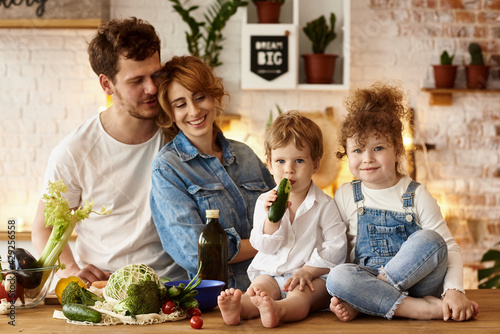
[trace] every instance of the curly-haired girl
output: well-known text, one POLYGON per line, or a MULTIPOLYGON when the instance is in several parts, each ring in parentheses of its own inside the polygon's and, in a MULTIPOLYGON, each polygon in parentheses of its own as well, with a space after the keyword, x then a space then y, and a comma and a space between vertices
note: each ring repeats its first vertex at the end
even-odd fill
POLYGON ((341 127, 340 144, 342 148, 336 155, 340 158, 347 156, 350 171, 356 179, 343 185, 337 190, 334 198, 343 220, 348 226, 348 237, 351 263, 337 266, 332 269, 327 280, 327 289, 332 296, 330 309, 342 321, 350 321, 362 313, 390 319, 395 316, 417 319, 438 319, 462 321, 473 318, 478 313, 478 304, 468 300, 463 289, 461 250, 449 230, 436 201, 425 187, 406 176, 402 164, 405 153, 402 136, 403 124, 402 120, 407 114, 404 91, 399 87, 376 82, 371 88, 352 90, 345 103, 348 114, 341 127))

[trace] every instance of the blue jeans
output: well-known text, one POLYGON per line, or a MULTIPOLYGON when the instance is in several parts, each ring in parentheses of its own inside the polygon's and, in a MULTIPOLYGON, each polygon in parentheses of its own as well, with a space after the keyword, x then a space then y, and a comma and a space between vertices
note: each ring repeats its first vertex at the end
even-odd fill
POLYGON ((397 307, 408 294, 413 297, 438 296, 442 293, 444 277, 447 270, 447 246, 444 240, 438 233, 431 230, 419 230, 410 235, 397 253, 385 266, 378 269, 354 264, 344 264, 334 267, 329 274, 327 280, 327 289, 330 294, 346 302, 358 311, 367 314, 391 319, 397 307), (386 282, 377 278, 378 273, 383 273, 388 282, 386 282))

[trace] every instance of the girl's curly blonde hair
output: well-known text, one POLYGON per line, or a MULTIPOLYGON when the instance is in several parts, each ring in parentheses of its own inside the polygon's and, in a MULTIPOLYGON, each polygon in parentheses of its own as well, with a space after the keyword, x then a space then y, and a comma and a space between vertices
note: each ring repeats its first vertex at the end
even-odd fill
MULTIPOLYGON (((403 142, 403 122, 409 115, 406 103, 406 95, 403 89, 399 86, 386 84, 381 82, 377 82, 368 88, 351 90, 348 96, 344 102, 344 105, 348 113, 340 128, 339 143, 341 148, 336 155, 341 160, 346 154, 347 139, 355 137, 359 145, 365 146, 368 136, 375 132, 380 135, 385 137, 390 145, 394 146, 395 154, 400 156, 401 158, 405 156, 405 150, 403 142)), ((397 163, 396 170, 400 173, 404 173, 399 166, 397 163)))

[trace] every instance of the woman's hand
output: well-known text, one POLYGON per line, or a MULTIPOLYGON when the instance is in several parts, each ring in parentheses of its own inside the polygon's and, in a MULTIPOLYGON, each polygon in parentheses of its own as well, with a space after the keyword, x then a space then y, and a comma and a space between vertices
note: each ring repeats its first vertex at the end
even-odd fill
POLYGON ((81 278, 87 286, 88 287, 95 281, 103 281, 108 280, 108 279, 111 274, 112 273, 102 271, 102 270, 93 265, 89 264, 88 264, 79 271, 76 275, 77 276, 81 278))
POLYGON ((310 291, 314 291, 314 288, 312 282, 315 277, 314 276, 311 272, 303 267, 298 271, 291 276, 285 283, 283 287, 283 291, 292 291, 298 284, 300 292, 301 291, 303 291, 305 286, 307 286, 312 290, 310 291))
POLYGON ((443 299, 443 319, 446 321, 450 319, 457 321, 461 321, 468 320, 477 315, 479 307, 477 303, 468 299, 462 292, 455 290, 451 289, 447 290, 443 299))

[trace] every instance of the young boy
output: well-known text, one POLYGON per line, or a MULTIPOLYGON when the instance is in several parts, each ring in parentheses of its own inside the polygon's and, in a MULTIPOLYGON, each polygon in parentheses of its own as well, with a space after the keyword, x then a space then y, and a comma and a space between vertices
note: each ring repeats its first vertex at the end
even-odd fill
POLYGON ((233 289, 223 290, 218 298, 218 304, 226 325, 238 325, 241 319, 260 317, 264 327, 276 327, 280 321, 286 322, 297 321, 306 318, 309 312, 320 310, 328 306, 329 298, 326 288, 325 279, 331 268, 345 261, 346 253, 346 226, 342 221, 334 201, 315 185, 311 178, 314 173, 318 171, 323 151, 322 135, 319 127, 312 121, 296 112, 289 112, 280 115, 268 129, 265 140, 265 150, 268 166, 277 184, 284 178, 288 178, 292 186, 287 210, 281 221, 272 224, 267 217, 270 207, 277 198, 277 193, 275 189, 260 196, 257 201, 254 216, 254 225, 250 238, 250 244, 259 251, 248 268, 249 277, 252 282, 246 293, 233 289))

